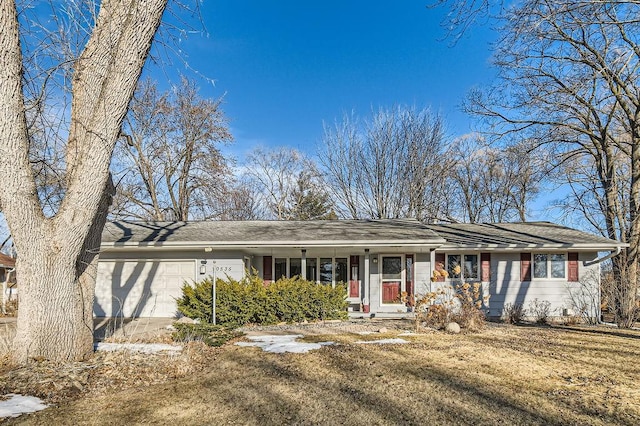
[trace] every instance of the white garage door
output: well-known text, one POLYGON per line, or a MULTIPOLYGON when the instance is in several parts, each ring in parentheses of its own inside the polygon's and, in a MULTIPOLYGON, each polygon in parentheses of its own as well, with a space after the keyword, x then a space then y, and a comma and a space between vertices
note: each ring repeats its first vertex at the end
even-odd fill
POLYGON ((99 261, 96 284, 96 299, 94 307, 94 314, 99 317, 173 317, 177 314, 176 301, 181 295, 181 287, 185 281, 191 282, 195 275, 195 261, 139 260, 141 261, 99 261))

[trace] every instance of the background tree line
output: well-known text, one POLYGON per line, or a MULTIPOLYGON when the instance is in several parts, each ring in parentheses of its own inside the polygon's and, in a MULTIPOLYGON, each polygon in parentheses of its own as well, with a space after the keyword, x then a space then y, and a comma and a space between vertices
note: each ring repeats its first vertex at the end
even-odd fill
POLYGON ((146 220, 265 219, 285 220, 391 218, 413 217, 426 222, 494 222, 527 219, 527 208, 538 193, 544 172, 543 162, 531 155, 522 155, 531 146, 527 140, 513 146, 493 147, 480 135, 470 135, 454 140, 446 135, 446 124, 443 118, 427 109, 401 106, 380 109, 363 118, 350 114, 325 127, 316 155, 311 156, 287 147, 255 147, 241 164, 222 155, 220 146, 232 140, 220 100, 200 99, 194 82, 184 79, 179 85, 165 93, 158 93, 156 82, 142 81, 133 99, 112 165, 117 182, 111 213, 113 218, 146 220))

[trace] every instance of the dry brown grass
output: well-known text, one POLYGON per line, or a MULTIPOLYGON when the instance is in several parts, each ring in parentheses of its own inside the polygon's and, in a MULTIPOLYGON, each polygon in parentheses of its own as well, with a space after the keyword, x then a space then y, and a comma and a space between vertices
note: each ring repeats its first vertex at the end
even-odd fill
POLYGON ((254 425, 307 424, 542 424, 640 424, 640 374, 636 365, 640 352, 640 332, 600 328, 519 327, 492 325, 481 333, 461 335, 434 333, 404 338, 413 342, 407 345, 355 345, 352 341, 381 337, 344 334, 327 336, 315 335, 313 340, 335 340, 341 344, 305 354, 269 354, 258 349, 228 345, 198 360, 208 366, 187 377, 175 378, 156 384, 144 384, 126 389, 89 393, 50 409, 11 422, 29 424, 247 424, 254 425))

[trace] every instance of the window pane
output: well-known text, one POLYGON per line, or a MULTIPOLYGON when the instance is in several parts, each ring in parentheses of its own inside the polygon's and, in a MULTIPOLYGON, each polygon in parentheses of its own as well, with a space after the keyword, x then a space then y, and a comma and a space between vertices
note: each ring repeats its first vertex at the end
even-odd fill
POLYGON ((307 258, 306 263, 306 279, 309 281, 317 281, 317 259, 315 258, 307 258))
POLYGON ((291 258, 290 261, 290 270, 289 277, 301 276, 302 271, 301 266, 301 259, 299 258, 291 258))
POLYGON ((408 256, 406 256, 406 268, 407 280, 412 280, 413 276, 413 258, 408 256))
POLYGON ((565 278, 565 254, 551 254, 551 278, 565 278))
POLYGON ((399 257, 382 257, 382 271, 383 279, 401 279, 402 273, 402 258, 398 256, 399 257))
POLYGON ((336 263, 335 268, 336 268, 335 273, 335 281, 338 282, 347 283, 347 273, 348 271, 347 258, 335 258, 336 263))
POLYGON ((277 258, 275 259, 274 280, 278 280, 283 277, 286 277, 286 258, 277 258))
POLYGON ((332 284, 332 278, 333 266, 331 258, 320 258, 320 265, 319 269, 320 273, 320 282, 324 284, 332 284))
POLYGON ((478 279, 478 255, 464 255, 464 278, 473 279, 478 279))
POLYGON ((461 255, 447 255, 448 269, 448 273, 450 278, 459 278, 461 275, 461 255))
POLYGON ((547 254, 534 254, 534 278, 548 278, 547 269, 547 254))

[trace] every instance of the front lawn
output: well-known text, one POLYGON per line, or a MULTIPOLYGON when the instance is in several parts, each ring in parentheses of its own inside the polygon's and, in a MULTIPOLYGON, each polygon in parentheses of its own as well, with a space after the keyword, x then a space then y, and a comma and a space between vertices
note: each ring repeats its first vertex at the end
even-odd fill
POLYGON ((312 340, 333 340, 341 343, 304 354, 276 354, 264 352, 257 348, 228 345, 210 353, 207 367, 188 377, 173 379, 158 384, 84 396, 38 413, 12 421, 27 424, 249 424, 253 425, 310 424, 413 424, 417 425, 434 424, 580 424, 640 424, 640 332, 601 328, 560 328, 490 325, 485 331, 476 334, 452 335, 437 333, 404 337, 412 343, 401 345, 359 345, 355 340, 395 337, 393 331, 382 336, 346 334, 325 336, 315 335, 312 340))

